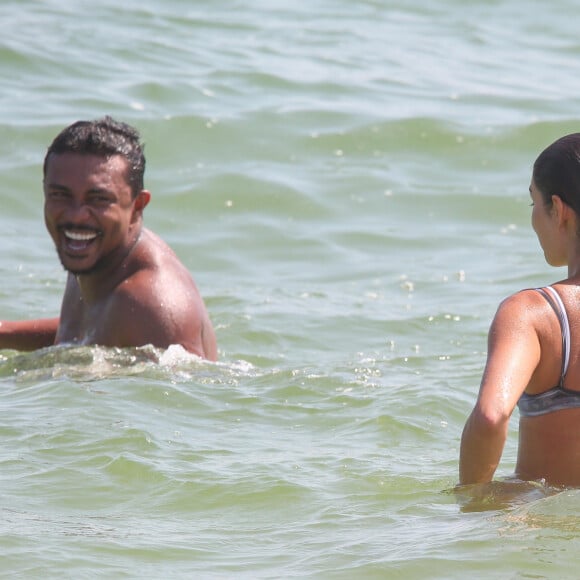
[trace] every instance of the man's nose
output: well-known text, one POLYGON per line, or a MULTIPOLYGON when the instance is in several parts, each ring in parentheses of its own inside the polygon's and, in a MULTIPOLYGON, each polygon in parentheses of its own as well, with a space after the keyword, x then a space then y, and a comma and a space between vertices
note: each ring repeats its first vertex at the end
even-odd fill
POLYGON ((68 205, 65 213, 68 220, 74 222, 84 222, 92 218, 92 213, 88 204, 83 200, 72 200, 68 205))

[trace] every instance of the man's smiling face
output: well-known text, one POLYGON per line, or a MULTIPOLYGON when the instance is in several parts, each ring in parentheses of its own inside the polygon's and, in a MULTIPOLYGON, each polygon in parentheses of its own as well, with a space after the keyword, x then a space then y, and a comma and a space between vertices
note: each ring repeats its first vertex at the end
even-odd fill
POLYGON ((135 241, 135 206, 130 185, 127 180, 128 168, 124 157, 117 155, 106 157, 88 154, 65 153, 50 155, 47 164, 44 185, 45 206, 44 211, 46 226, 54 242, 63 267, 73 275, 88 274, 119 265, 135 241))

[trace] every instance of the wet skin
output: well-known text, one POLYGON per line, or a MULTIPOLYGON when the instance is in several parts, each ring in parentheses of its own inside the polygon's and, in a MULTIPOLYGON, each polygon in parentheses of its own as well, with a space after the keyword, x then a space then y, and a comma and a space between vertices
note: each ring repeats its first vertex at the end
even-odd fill
POLYGON ((142 227, 142 213, 152 196, 145 189, 133 196, 127 178, 127 161, 121 156, 104 157, 66 153, 49 156, 44 184, 46 226, 54 242, 60 261, 69 274, 61 310, 60 322, 55 338, 55 343, 100 344, 106 346, 138 346, 149 344, 164 348, 172 344, 180 344, 189 351, 214 361, 217 353, 213 329, 202 300, 191 276, 171 249, 157 236, 142 227))

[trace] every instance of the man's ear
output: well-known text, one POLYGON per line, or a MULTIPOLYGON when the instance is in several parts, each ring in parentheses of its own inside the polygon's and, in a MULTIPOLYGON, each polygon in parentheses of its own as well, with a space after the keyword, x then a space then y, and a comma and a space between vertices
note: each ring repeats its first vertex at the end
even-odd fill
POLYGON ((151 193, 147 190, 141 190, 137 196, 134 201, 134 208, 137 213, 141 214, 150 201, 151 197, 151 193))

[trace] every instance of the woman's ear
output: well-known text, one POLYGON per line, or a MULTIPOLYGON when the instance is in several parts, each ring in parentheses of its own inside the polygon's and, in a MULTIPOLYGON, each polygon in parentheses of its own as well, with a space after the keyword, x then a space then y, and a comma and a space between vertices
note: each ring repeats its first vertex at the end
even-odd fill
MULTIPOLYGON (((556 219, 559 226, 565 226, 573 220, 576 222, 576 215, 574 211, 569 205, 562 200, 560 196, 556 195, 552 195, 551 199, 552 201, 552 214, 556 219)), ((576 223, 574 223, 574 231, 576 231, 576 223)))

